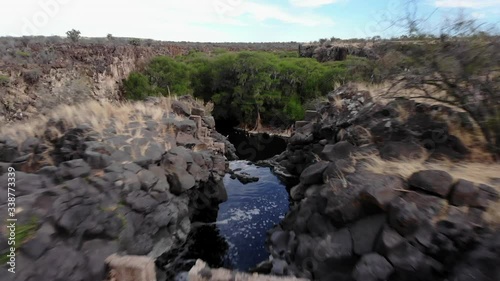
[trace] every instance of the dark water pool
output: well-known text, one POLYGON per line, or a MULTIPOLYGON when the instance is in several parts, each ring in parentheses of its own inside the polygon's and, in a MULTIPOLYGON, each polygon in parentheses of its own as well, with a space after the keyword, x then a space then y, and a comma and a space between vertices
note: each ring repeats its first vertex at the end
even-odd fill
POLYGON ((224 182, 228 195, 228 200, 220 205, 216 225, 220 234, 227 242, 228 248, 224 258, 224 266, 230 268, 241 270, 248 270, 269 257, 265 247, 266 232, 281 221, 288 210, 289 206, 288 194, 285 187, 273 173, 266 167, 258 167, 246 161, 233 161, 229 164, 231 169, 241 169, 239 173, 244 172, 259 178, 258 182, 243 184, 236 179, 231 179, 229 175, 224 178, 224 182))

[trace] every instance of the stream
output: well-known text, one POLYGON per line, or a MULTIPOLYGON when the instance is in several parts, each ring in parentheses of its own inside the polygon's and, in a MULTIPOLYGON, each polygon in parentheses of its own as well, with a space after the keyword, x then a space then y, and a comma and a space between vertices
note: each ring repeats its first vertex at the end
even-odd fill
POLYGON ((237 149, 236 153, 240 159, 246 160, 229 161, 229 168, 236 173, 248 177, 258 178, 258 181, 244 184, 227 172, 223 180, 228 196, 228 200, 220 204, 216 221, 212 223, 205 223, 194 226, 188 238, 188 242, 183 253, 171 253, 170 257, 165 257, 165 263, 181 263, 175 266, 174 272, 184 272, 176 276, 176 280, 185 280, 186 272, 194 263, 198 259, 202 259, 212 268, 223 267, 240 271, 247 271, 270 257, 266 247, 267 232, 280 222, 286 214, 289 208, 289 195, 285 186, 272 172, 270 168, 257 166, 251 162, 270 158, 286 149, 286 141, 279 137, 273 137, 266 134, 250 135, 241 131, 233 130, 225 134, 237 149))
POLYGON ((255 266, 269 257, 265 245, 267 231, 280 222, 288 210, 289 204, 287 189, 272 172, 269 167, 258 167, 245 161, 233 161, 229 163, 231 169, 242 169, 238 172, 244 172, 253 177, 258 177, 260 181, 249 183, 244 185, 236 179, 231 179, 229 175, 224 178, 224 182, 228 195, 228 200, 220 205, 216 224, 220 234, 228 242, 228 249, 224 259, 223 267, 245 271, 255 266))

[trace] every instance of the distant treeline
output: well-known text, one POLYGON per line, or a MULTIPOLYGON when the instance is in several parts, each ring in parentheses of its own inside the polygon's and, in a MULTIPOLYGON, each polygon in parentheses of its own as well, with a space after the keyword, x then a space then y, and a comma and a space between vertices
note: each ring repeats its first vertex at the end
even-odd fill
POLYGON ((297 52, 259 52, 255 51, 231 52, 220 51, 210 54, 194 52, 189 55, 176 58, 164 57, 155 57, 143 71, 131 73, 129 77, 124 83, 124 93, 127 98, 137 100, 152 96, 175 94, 191 94, 206 101, 212 101, 215 105, 213 113, 214 117, 223 119, 236 120, 243 125, 254 125, 257 119, 274 126, 289 126, 292 121, 302 119, 306 108, 318 98, 323 97, 336 87, 350 81, 371 79, 375 63, 364 58, 350 57, 344 61, 320 63, 310 58, 299 58, 297 52))

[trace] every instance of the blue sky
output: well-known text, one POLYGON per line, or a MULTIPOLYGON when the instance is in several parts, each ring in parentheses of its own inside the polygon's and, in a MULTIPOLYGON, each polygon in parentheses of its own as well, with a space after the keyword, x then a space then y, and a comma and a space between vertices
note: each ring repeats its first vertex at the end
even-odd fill
MULTIPOLYGON (((364 38, 379 35, 386 37, 401 34, 402 30, 396 27, 387 29, 389 21, 397 20, 401 16, 403 0, 280 0, 274 1, 252 0, 131 0, 127 1, 109 0, 11 0, 3 4, 3 12, 0 18, 0 36, 41 35, 64 35, 66 31, 74 28, 80 30, 83 36, 94 37, 105 37, 109 32, 115 36, 147 38, 175 41, 225 42, 261 42, 294 41, 305 42, 333 36, 339 38, 364 38)), ((427 30, 434 31, 445 18, 456 15, 461 11, 468 15, 491 25, 500 23, 500 0, 418 0, 418 14, 424 17, 433 14, 423 27, 427 30)))

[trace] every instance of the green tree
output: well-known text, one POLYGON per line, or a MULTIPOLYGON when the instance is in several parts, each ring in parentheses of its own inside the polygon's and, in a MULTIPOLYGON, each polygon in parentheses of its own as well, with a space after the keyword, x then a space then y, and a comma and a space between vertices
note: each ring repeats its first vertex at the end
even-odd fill
POLYGON ((170 57, 161 56, 153 59, 148 66, 145 72, 149 79, 150 83, 153 88, 154 92, 164 95, 177 94, 187 94, 191 92, 190 90, 189 69, 185 63, 179 62, 170 57))
POLYGON ((128 99, 137 100, 141 100, 147 97, 147 96, 154 95, 150 84, 149 83, 148 77, 140 73, 136 72, 132 72, 126 80, 125 80, 123 85, 124 89, 125 95, 128 99))
POLYGON ((66 32, 67 38, 68 38, 73 42, 78 42, 80 40, 81 36, 81 32, 77 30, 73 29, 71 30, 66 32))

